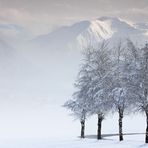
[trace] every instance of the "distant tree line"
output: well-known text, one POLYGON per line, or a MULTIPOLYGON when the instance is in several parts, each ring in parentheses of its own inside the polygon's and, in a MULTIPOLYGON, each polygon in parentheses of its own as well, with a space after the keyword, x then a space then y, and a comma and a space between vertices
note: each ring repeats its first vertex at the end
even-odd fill
POLYGON ((122 121, 126 111, 130 113, 137 111, 138 112, 144 112, 146 116, 146 122, 147 124, 145 136, 145 142, 148 143, 148 43, 142 48, 137 48, 131 40, 127 39, 127 42, 118 42, 117 46, 110 49, 108 43, 104 41, 104 42, 98 45, 98 47, 89 47, 83 51, 83 61, 80 68, 75 84, 76 91, 73 94, 72 99, 68 100, 63 106, 71 110, 76 117, 80 120, 81 126, 81 138, 85 138, 85 123, 86 119, 92 115, 97 115, 98 119, 97 139, 101 139, 101 132, 102 122, 104 118, 109 112, 118 113, 119 117, 119 140, 122 141, 123 139, 122 121))

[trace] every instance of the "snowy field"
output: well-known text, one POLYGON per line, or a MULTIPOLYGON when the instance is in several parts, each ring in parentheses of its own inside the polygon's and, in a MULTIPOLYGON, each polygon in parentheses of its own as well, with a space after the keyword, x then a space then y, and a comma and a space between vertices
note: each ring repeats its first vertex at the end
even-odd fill
MULTIPOLYGON (((102 132, 103 136, 103 140, 98 141, 96 138, 97 118, 94 116, 87 120, 86 125, 86 139, 81 139, 78 137, 80 133, 80 126, 79 121, 75 120, 64 108, 59 105, 55 104, 50 105, 41 105, 37 104, 33 106, 28 107, 28 112, 26 112, 26 108, 23 108, 20 104, 14 106, 11 110, 5 117, 0 113, 1 120, 0 125, 0 148, 99 148, 97 147, 106 148, 133 148, 148 147, 144 142, 145 138, 144 132, 145 132, 145 115, 135 115, 125 116, 123 123, 124 133, 128 134, 124 136, 124 141, 119 143, 117 134, 118 132, 118 115, 111 115, 107 116, 103 123, 102 132)), ((7 107, 5 111, 6 114, 7 107)))
POLYGON ((144 135, 142 134, 136 135, 136 134, 134 135, 126 135, 125 137, 125 141, 121 142, 118 141, 118 137, 117 136, 109 135, 110 136, 105 135, 105 137, 101 140, 97 141, 95 136, 86 136, 86 138, 85 139, 73 138, 63 138, 63 137, 59 139, 59 138, 53 140, 49 138, 50 139, 45 139, 41 140, 41 139, 28 140, 26 139, 18 141, 14 140, 15 141, 1 141, 0 143, 0 147, 5 148, 71 148, 99 148, 97 147, 106 148, 144 148, 148 147, 148 145, 143 142, 144 135))

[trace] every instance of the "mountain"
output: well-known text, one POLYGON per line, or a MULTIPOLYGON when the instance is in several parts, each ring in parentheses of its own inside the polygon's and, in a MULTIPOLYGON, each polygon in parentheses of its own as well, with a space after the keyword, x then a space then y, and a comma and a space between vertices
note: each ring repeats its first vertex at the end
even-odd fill
POLYGON ((147 29, 142 29, 142 24, 141 26, 137 24, 130 24, 124 20, 118 19, 120 18, 108 17, 102 17, 95 20, 89 21, 82 21, 74 24, 70 26, 62 27, 50 33, 43 35, 41 35, 37 37, 31 41, 31 45, 36 46, 34 47, 39 48, 53 50, 57 51, 65 49, 66 50, 71 50, 76 49, 78 50, 86 47, 89 45, 94 45, 104 40, 107 40, 113 44, 117 42, 119 40, 124 40, 128 38, 130 38, 133 42, 141 44, 145 43, 148 38, 147 29))
POLYGON ((14 47, 16 47, 20 45, 27 40, 28 40, 29 37, 30 39, 31 33, 29 31, 21 26, 14 24, 4 24, 0 23, 0 40, 3 40, 5 42, 10 43, 8 44, 14 47))
MULTIPOLYGON (((147 29, 142 29, 136 24, 132 25, 124 21, 117 18, 106 17, 102 17, 95 20, 89 21, 82 21, 69 26, 62 27, 50 33, 43 35, 38 36, 29 42, 31 45, 28 49, 25 45, 22 47, 17 49, 11 46, 10 42, 5 40, 0 35, 0 88, 2 92, 0 95, 1 98, 11 98, 12 95, 13 98, 20 99, 24 98, 29 100, 33 98, 43 98, 49 100, 52 102, 60 102, 59 99, 63 104, 63 100, 67 100, 71 95, 73 91, 73 84, 77 74, 81 57, 80 49, 90 44, 96 44, 101 41, 106 40, 114 42, 118 40, 122 37, 126 38, 130 36, 135 42, 148 39, 146 33, 147 29), (55 53, 51 51, 59 51, 55 53)), ((3 26, 3 31, 5 27, 6 28, 5 32, 9 27, 3 26)), ((12 27, 12 31, 14 29, 16 27, 12 27)))

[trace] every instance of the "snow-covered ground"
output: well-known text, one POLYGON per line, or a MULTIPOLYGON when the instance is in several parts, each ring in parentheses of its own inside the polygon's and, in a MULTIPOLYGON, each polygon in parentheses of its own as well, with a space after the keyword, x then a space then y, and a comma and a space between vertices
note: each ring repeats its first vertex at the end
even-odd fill
POLYGON ((95 136, 88 136, 84 139, 74 138, 68 137, 70 138, 62 138, 64 137, 54 139, 54 140, 50 138, 48 139, 30 139, 16 140, 8 140, 0 141, 0 147, 5 148, 99 148, 97 147, 106 148, 138 148, 142 147, 144 148, 148 147, 148 144, 144 144, 143 140, 144 136, 143 134, 137 134, 133 135, 129 135, 124 137, 125 139, 125 141, 119 142, 117 136, 111 136, 113 135, 106 136, 101 140, 97 141, 95 136))
POLYGON ((26 109, 24 104, 24 106, 20 104, 16 105, 16 104, 11 106, 11 112, 7 112, 8 108, 5 109, 5 117, 3 112, 0 113, 1 122, 0 123, 0 148, 99 148, 97 147, 106 148, 129 148, 144 147, 148 147, 144 142, 145 136, 143 133, 145 132, 145 116, 140 114, 136 115, 125 116, 123 121, 124 123, 123 127, 125 135, 123 142, 119 142, 117 134, 118 132, 118 115, 113 115, 111 114, 107 116, 103 122, 102 132, 103 136, 103 140, 98 141, 96 138, 97 118, 98 117, 94 116, 87 120, 86 125, 86 139, 79 139, 80 130, 80 126, 79 121, 75 120, 72 116, 70 116, 66 109, 65 109, 59 104, 52 104, 48 105, 38 104, 31 105, 26 109))

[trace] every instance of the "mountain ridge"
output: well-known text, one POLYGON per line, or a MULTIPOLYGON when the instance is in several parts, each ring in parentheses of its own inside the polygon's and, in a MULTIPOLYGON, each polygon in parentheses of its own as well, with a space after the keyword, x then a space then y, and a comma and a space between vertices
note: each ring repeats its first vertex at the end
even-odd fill
POLYGON ((117 41, 117 39, 127 39, 127 38, 131 39, 135 43, 139 42, 139 44, 142 44, 148 40, 148 36, 147 33, 148 29, 144 28, 143 29, 141 25, 132 24, 132 25, 125 21, 121 19, 114 17, 101 17, 94 20, 88 21, 89 20, 83 21, 81 21, 70 26, 62 27, 50 33, 43 35, 41 35, 35 38, 31 41, 31 44, 35 45, 37 47, 42 47, 46 49, 55 50, 67 49, 68 50, 78 49, 78 50, 86 47, 90 45, 94 45, 104 40, 108 40, 108 41, 113 43, 117 41))

